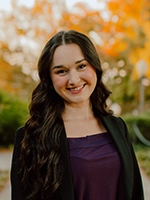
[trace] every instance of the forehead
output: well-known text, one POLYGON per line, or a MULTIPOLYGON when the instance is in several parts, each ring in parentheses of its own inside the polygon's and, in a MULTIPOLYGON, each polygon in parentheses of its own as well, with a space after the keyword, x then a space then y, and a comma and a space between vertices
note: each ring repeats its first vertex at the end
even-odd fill
POLYGON ((65 63, 66 62, 73 62, 80 59, 83 59, 84 57, 83 53, 80 47, 76 44, 72 43, 73 44, 65 44, 57 47, 55 50, 52 61, 52 65, 61 64, 65 63))

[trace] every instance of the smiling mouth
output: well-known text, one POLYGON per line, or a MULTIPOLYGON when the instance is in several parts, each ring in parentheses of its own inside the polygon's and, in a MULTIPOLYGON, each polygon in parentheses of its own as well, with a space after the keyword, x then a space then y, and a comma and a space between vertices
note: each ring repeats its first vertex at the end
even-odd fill
POLYGON ((84 87, 86 84, 80 86, 79 87, 69 88, 68 89, 68 90, 73 91, 79 91, 84 88, 84 87))

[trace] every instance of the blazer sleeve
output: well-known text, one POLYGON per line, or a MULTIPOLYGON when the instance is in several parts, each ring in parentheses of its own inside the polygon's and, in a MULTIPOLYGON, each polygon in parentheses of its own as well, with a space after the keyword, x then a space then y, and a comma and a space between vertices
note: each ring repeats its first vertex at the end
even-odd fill
POLYGON ((22 181, 21 182, 22 178, 21 173, 19 173, 21 168, 21 164, 19 159, 20 157, 21 142, 23 138, 24 134, 24 128, 22 127, 23 128, 19 128, 16 132, 15 138, 14 147, 12 158, 10 177, 11 185, 11 200, 25 200, 25 195, 23 190, 22 181))
MULTIPOLYGON (((23 139, 25 131, 24 127, 20 127, 16 132, 14 146, 13 154, 12 158, 10 179, 11 181, 11 200, 26 200, 26 197, 29 195, 30 191, 24 190, 24 188, 22 182, 22 175, 23 174, 19 173, 21 169, 20 153, 21 149, 21 143, 23 139)), ((68 200, 72 200, 74 199, 72 189, 71 181, 70 180, 70 176, 68 179, 68 173, 67 173, 65 178, 63 179, 67 181, 62 185, 59 188, 55 193, 49 200, 61 200, 59 199, 65 200, 68 198, 70 199, 68 200)), ((68 168, 68 162, 66 156, 67 144, 65 136, 65 133, 63 133, 63 138, 62 140, 63 146, 65 150, 64 155, 65 161, 67 161, 67 164, 64 166, 67 166, 67 167, 66 171, 68 168)))
POLYGON ((127 127, 124 121, 120 118, 118 118, 119 123, 118 123, 123 134, 124 134, 124 138, 125 137, 131 153, 133 162, 133 173, 134 171, 133 178, 133 185, 132 196, 132 200, 144 200, 143 186, 142 182, 141 175, 135 153, 130 139, 127 127))

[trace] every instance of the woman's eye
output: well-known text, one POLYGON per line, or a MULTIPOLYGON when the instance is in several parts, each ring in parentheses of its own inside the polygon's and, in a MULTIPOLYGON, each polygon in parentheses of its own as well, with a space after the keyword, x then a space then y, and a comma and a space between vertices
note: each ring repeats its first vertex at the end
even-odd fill
POLYGON ((55 73, 58 74, 64 74, 68 72, 65 70, 59 70, 55 73))
POLYGON ((77 68, 82 69, 86 67, 86 65, 84 64, 81 65, 77 68))

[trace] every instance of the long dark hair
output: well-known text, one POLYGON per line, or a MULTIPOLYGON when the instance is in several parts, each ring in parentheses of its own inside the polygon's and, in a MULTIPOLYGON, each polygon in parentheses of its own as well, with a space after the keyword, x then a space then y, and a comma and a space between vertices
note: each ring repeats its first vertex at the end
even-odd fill
POLYGON ((93 44, 89 38, 85 35, 74 30, 66 31, 61 31, 59 32, 51 38, 45 46, 43 50, 39 59, 38 65, 38 69, 40 81, 39 83, 33 92, 31 101, 29 109, 30 109, 30 116, 29 120, 25 123, 25 134, 24 138, 22 142, 21 154, 22 170, 23 178, 22 180, 29 194, 28 198, 36 200, 42 199, 46 200, 55 193, 62 182, 64 168, 63 167, 60 143, 60 135, 64 127, 63 122, 61 115, 64 109, 64 102, 62 98, 56 93, 53 87, 50 75, 50 67, 55 49, 61 45, 74 43, 78 45, 81 49, 86 60, 96 69, 97 79, 97 83, 95 88, 91 96, 91 102, 93 107, 93 111, 96 116, 97 111, 103 115, 107 115, 111 114, 107 110, 106 100, 110 94, 110 92, 105 86, 102 81, 102 75, 103 73, 100 62, 99 57, 93 44))

